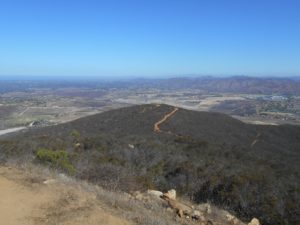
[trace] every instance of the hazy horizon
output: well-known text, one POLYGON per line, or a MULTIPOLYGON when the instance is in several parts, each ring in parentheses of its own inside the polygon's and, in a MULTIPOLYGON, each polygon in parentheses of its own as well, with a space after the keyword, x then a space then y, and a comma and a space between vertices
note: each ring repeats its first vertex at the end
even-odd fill
POLYGON ((121 81, 140 80, 138 79, 145 80, 161 80, 178 78, 195 79, 200 78, 198 79, 205 78, 235 78, 239 77, 250 78, 258 78, 265 79, 269 78, 280 79, 293 79, 300 80, 300 76, 259 76, 237 75, 188 75, 166 76, 112 76, 114 77, 106 76, 36 76, 27 76, 23 75, 19 76, 9 76, 0 76, 0 81, 113 81, 111 82, 117 81, 121 81))

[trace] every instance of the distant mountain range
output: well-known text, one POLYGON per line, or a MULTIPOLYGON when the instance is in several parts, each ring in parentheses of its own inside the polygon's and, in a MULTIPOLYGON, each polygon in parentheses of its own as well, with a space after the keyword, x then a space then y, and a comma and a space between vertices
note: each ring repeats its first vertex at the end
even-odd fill
POLYGON ((48 80, 22 80, 16 81, 2 80, 0 83, 0 93, 16 91, 28 91, 33 88, 60 88, 69 87, 102 88, 147 88, 179 89, 198 89, 207 92, 221 92, 234 93, 257 94, 271 94, 294 95, 300 95, 300 80, 298 77, 288 78, 263 78, 239 76, 234 77, 227 77, 223 78, 213 77, 183 78, 157 79, 131 79, 119 81, 83 80, 48 80))
POLYGON ((256 216, 266 225, 276 224, 280 225, 299 224, 300 180, 300 127, 291 125, 267 126, 245 124, 224 114, 208 112, 201 112, 191 111, 166 105, 154 105, 150 104, 118 109, 79 119, 75 121, 55 126, 34 129, 9 136, 0 138, 0 162, 14 161, 18 163, 31 161, 48 165, 82 179, 97 183, 107 188, 128 191, 141 190, 149 188, 163 190, 174 188, 182 195, 188 197, 196 203, 209 201, 224 208, 228 209, 247 221, 256 216))
POLYGON ((132 85, 136 84, 145 88, 150 87, 160 88, 177 89, 189 88, 193 89, 197 89, 209 92, 221 92, 234 93, 257 94, 277 94, 292 95, 296 95, 300 94, 300 80, 296 78, 261 78, 251 77, 238 76, 234 77, 230 77, 222 78, 210 77, 188 78, 178 78, 155 80, 150 81, 146 80, 132 81, 131 83, 132 85))

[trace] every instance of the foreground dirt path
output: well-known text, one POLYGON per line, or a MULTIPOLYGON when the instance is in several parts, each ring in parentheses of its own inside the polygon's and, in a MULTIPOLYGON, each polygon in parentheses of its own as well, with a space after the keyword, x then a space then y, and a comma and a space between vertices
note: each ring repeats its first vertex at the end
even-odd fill
POLYGON ((55 182, 44 183, 46 180, 39 177, 31 177, 21 171, 15 169, 4 167, 0 167, 0 225, 81 225, 129 225, 130 223, 125 220, 110 214, 100 207, 100 205, 95 196, 90 193, 71 187, 73 185, 67 185, 55 182))
POLYGON ((35 195, 35 193, 20 185, 6 178, 1 176, 0 179, 0 217, 1 219, 0 224, 12 225, 23 224, 31 224, 27 220, 30 215, 34 213, 34 211, 39 209, 39 205, 43 204, 50 200, 53 196, 42 194, 35 195))
POLYGON ((163 118, 154 124, 154 132, 162 132, 159 126, 163 123, 168 119, 174 115, 179 109, 177 108, 173 108, 175 109, 171 112, 165 115, 164 116, 163 118))

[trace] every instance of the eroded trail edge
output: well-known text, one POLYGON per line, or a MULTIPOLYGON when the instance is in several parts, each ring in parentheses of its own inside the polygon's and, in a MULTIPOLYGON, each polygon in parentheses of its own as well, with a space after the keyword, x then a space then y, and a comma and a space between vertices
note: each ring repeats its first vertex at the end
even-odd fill
POLYGON ((157 132, 158 133, 163 131, 160 129, 160 125, 163 123, 175 114, 179 109, 176 107, 173 111, 165 115, 164 116, 163 118, 154 124, 154 132, 157 132))
MULTIPOLYGON (((111 210, 103 203, 97 199, 97 194, 87 190, 79 183, 69 182, 67 176, 48 177, 49 175, 44 174, 38 172, 38 168, 31 172, 26 171, 13 168, 0 166, 0 225, 48 225, 52 224, 67 225, 131 225, 133 225, 121 216, 117 216, 115 210, 111 210)), ((102 189, 97 189, 100 194, 102 189)))

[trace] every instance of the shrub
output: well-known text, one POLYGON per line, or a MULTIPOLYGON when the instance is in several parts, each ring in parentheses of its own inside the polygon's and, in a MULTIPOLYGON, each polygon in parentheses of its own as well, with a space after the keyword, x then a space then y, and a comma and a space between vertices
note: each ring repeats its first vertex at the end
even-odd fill
POLYGON ((78 140, 80 137, 81 136, 79 131, 75 129, 74 128, 71 132, 71 136, 76 140, 78 140))
POLYGON ((37 159, 44 163, 46 163, 55 168, 61 169, 70 174, 74 174, 76 171, 76 170, 69 160, 69 157, 67 152, 62 150, 58 151, 54 151, 42 148, 37 150, 36 155, 37 159))

